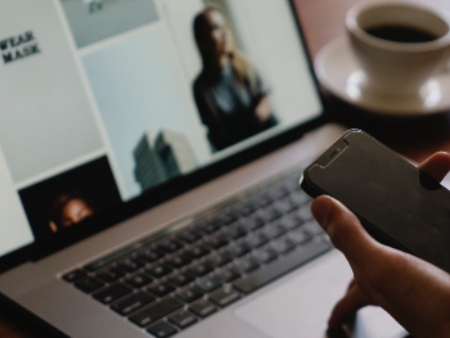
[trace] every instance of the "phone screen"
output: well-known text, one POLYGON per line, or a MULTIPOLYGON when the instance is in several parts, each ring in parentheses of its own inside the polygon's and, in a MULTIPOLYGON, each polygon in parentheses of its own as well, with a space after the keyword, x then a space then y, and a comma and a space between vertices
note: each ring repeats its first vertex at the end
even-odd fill
POLYGON ((382 241, 422 258, 450 272, 450 192, 396 154, 367 134, 360 132, 349 132, 344 136, 312 165, 305 172, 311 184, 319 191, 330 195, 339 200, 360 217, 363 223, 369 231, 382 241))

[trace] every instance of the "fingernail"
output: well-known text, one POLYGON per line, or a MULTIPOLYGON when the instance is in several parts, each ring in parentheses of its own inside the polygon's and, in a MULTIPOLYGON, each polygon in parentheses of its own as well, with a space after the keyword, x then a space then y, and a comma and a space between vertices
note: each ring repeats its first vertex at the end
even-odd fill
POLYGON ((330 199, 327 197, 320 197, 314 201, 311 207, 311 210, 313 215, 319 224, 326 230, 328 226, 328 216, 330 212, 332 207, 330 199))

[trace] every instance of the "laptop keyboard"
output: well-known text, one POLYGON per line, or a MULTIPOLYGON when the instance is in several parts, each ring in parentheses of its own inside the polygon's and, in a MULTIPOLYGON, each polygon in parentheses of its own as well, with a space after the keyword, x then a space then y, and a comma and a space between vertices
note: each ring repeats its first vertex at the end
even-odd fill
POLYGON ((322 230, 313 219, 309 209, 310 199, 298 186, 298 174, 290 173, 248 191, 195 218, 192 224, 177 230, 168 230, 158 237, 150 236, 77 269, 63 275, 64 280, 138 326, 159 338, 169 337, 192 325, 329 250, 331 246, 322 230))

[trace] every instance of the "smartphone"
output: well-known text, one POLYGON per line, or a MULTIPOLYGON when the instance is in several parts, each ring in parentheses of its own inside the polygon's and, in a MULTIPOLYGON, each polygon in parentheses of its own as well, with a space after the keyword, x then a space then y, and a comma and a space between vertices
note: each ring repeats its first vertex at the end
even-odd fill
POLYGON ((382 243, 412 254, 433 264, 450 273, 450 192, 429 176, 369 135, 361 130, 349 130, 315 161, 305 169, 300 183, 305 192, 314 197, 323 194, 329 195, 340 201, 356 214, 365 228, 374 238, 382 243))

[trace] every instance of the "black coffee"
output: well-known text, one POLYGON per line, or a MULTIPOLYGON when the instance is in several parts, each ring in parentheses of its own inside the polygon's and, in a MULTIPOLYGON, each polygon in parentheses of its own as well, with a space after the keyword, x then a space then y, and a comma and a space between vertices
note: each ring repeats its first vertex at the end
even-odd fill
POLYGON ((418 43, 429 42, 438 38, 434 35, 426 31, 411 27, 396 25, 384 25, 366 29, 366 32, 371 35, 381 39, 398 42, 413 43, 418 43))

